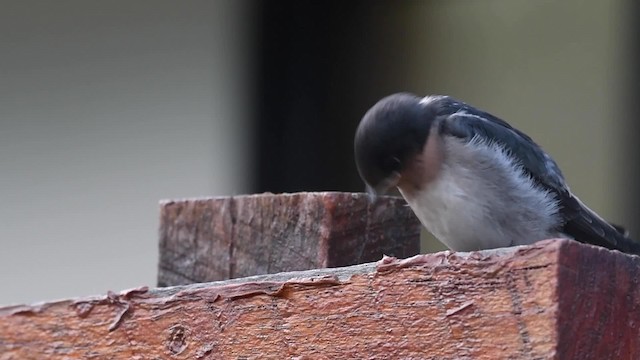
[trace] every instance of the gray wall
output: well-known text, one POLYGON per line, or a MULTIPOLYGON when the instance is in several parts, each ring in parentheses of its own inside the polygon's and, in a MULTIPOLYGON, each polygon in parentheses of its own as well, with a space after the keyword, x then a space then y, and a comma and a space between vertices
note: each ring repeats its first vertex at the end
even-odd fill
POLYGON ((246 3, 241 1, 2 1, 0 15, 0 289, 0 304, 94 294, 147 284, 156 284, 158 201, 165 198, 242 193, 250 189, 249 142, 246 136, 246 102, 247 56, 246 3))

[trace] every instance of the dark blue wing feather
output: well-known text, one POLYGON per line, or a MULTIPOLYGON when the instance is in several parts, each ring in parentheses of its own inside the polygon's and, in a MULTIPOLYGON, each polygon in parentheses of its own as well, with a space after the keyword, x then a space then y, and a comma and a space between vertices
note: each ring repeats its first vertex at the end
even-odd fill
POLYGON ((562 172, 553 159, 542 150, 529 136, 514 128, 504 121, 490 114, 477 109, 471 106, 448 97, 443 97, 438 105, 438 115, 443 117, 441 130, 446 134, 471 141, 473 137, 479 137, 487 142, 496 143, 500 145, 517 159, 529 176, 541 186, 558 193, 564 193, 568 192, 562 172))

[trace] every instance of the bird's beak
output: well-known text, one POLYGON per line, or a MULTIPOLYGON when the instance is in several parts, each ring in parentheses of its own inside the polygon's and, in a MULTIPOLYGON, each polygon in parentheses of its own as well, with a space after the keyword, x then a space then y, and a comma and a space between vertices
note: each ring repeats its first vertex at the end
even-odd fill
POLYGON ((389 190, 397 185, 399 181, 401 176, 398 172, 394 172, 392 175, 382 181, 378 184, 374 186, 367 184, 366 187, 366 191, 369 196, 370 200, 373 201, 377 198, 377 196, 386 194, 389 190))

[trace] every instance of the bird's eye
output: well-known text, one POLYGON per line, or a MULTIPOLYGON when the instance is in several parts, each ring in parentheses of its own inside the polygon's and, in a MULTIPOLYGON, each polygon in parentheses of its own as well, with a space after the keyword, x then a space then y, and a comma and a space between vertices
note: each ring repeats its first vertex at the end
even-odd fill
POLYGON ((382 165, 383 165, 383 169, 386 173, 387 172, 399 171, 401 163, 400 159, 394 156, 395 157, 391 157, 385 158, 385 159, 382 165))

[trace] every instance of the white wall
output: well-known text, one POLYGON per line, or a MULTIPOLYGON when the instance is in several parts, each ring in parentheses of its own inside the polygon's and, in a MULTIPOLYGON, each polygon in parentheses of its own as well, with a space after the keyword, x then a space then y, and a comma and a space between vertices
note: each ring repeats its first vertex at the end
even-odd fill
POLYGON ((158 201, 164 198, 240 193, 249 190, 248 144, 246 130, 247 89, 246 4, 241 1, 15 1, 2 1, 0 21, 0 305, 98 293, 130 287, 156 284, 158 201))

